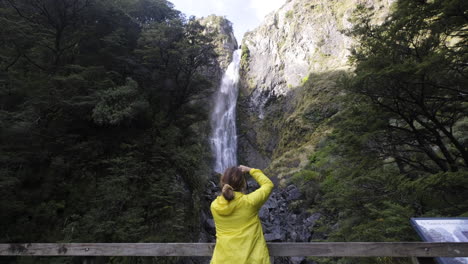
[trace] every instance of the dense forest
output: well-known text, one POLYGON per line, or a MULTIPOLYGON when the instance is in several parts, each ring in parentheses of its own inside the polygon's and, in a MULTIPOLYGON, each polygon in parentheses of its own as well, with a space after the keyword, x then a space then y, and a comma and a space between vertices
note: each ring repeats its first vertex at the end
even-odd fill
MULTIPOLYGON (((205 73, 218 70, 213 36, 193 17, 187 18, 165 0, 1 0, 0 9, 0 243, 49 242, 196 242, 200 233, 200 213, 209 206, 203 203, 205 185, 212 174, 209 140, 209 98, 218 84, 205 73)), ((352 17, 354 27, 346 33, 357 41, 350 57, 353 72, 341 71, 337 94, 330 103, 341 106, 333 115, 321 118, 330 128, 317 145, 306 166, 287 180, 300 188, 304 199, 290 205, 293 209, 320 213, 321 217, 311 232, 322 241, 419 241, 409 222, 410 217, 468 217, 468 0, 400 0, 395 2, 391 15, 381 25, 370 21, 373 10, 362 6, 356 8, 352 17)), ((317 263, 409 263, 409 259, 383 258, 310 258, 317 263)), ((51 258, 1 257, 0 263, 82 263, 84 258, 51 258)), ((176 258, 115 258, 100 258, 97 263, 178 263, 176 258)), ((312 74, 301 83, 303 90, 312 89, 319 76, 312 74)))
MULTIPOLYGON (((355 26, 347 33, 359 40, 359 44, 353 47, 351 59, 355 72, 344 74, 339 84, 346 99, 337 103, 344 104, 344 110, 327 121, 334 130, 319 143, 306 168, 293 177, 293 181, 301 185, 306 197, 302 205, 323 214, 318 232, 323 232, 329 241, 409 241, 420 240, 408 221, 412 217, 468 217, 468 68, 468 3, 464 1, 398 1, 391 16, 382 25, 371 25, 370 19, 371 10, 360 6, 355 12, 355 26)), ((408 263, 406 259, 331 259, 327 260, 315 259, 321 263, 408 263)), ((312 75, 305 85, 312 85, 315 79, 312 75)))
MULTIPOLYGON (((202 106, 215 85, 199 73, 217 66, 211 36, 203 33, 204 29, 195 19, 186 17, 165 0, 71 0, 55 1, 9 0, 0 2, 0 194, 0 243, 13 242, 162 242, 193 241, 197 239, 198 219, 201 191, 210 172, 211 153, 205 141, 209 130, 208 114, 202 106)), ((69 259, 36 259, 36 263, 69 263, 69 259)), ((0 262, 30 263, 28 258, 1 258, 0 262)), ((131 262, 122 258, 113 262, 137 263, 135 259, 131 262)))

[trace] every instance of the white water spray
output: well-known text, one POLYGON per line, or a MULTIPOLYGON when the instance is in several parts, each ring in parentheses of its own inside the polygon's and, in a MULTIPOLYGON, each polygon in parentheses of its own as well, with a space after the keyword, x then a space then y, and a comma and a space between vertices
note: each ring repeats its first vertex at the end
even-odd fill
POLYGON ((212 149, 215 156, 215 165, 214 170, 219 173, 223 173, 226 168, 237 165, 237 145, 236 122, 236 108, 238 93, 239 69, 241 50, 236 50, 233 54, 233 58, 222 78, 222 81, 219 89, 216 95, 215 107, 211 117, 212 131, 211 141, 212 143, 212 149))

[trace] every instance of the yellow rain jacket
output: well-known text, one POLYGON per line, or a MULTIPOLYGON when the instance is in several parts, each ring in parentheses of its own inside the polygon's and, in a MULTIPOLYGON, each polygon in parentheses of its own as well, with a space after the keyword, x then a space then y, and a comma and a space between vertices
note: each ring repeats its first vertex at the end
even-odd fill
POLYGON ((262 227, 258 214, 261 207, 267 200, 274 186, 271 180, 266 177, 260 169, 251 169, 249 173, 260 185, 259 189, 247 195, 240 192, 235 192, 234 200, 228 201, 222 195, 218 196, 211 204, 211 211, 214 218, 216 229, 216 243, 212 259, 210 264, 270 264, 269 253, 263 234, 262 227))

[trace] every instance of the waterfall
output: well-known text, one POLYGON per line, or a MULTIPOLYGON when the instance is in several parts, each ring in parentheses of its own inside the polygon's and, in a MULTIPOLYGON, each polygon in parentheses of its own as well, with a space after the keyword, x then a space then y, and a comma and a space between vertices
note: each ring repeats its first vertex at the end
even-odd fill
POLYGON ((214 169, 216 172, 223 173, 226 168, 237 165, 237 145, 236 122, 236 108, 238 93, 239 69, 241 50, 236 50, 233 54, 233 58, 222 78, 221 84, 216 94, 214 110, 211 117, 212 130, 211 143, 212 150, 215 157, 215 165, 214 169))

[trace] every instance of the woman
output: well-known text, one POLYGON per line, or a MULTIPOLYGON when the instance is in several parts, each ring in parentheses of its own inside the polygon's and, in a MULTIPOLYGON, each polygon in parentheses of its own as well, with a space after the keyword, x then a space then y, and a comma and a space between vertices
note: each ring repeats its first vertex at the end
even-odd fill
POLYGON ((232 167, 227 169, 221 178, 220 184, 222 188, 222 195, 218 196, 211 204, 211 211, 214 218, 216 229, 216 244, 211 262, 211 264, 270 264, 269 253, 263 234, 262 228, 258 214, 261 207, 267 200, 274 186, 271 180, 266 177, 260 169, 254 169, 241 165, 238 167, 232 167), (260 188, 247 195, 243 193, 246 186, 246 182, 243 173, 249 172, 252 177, 260 184, 260 188))

